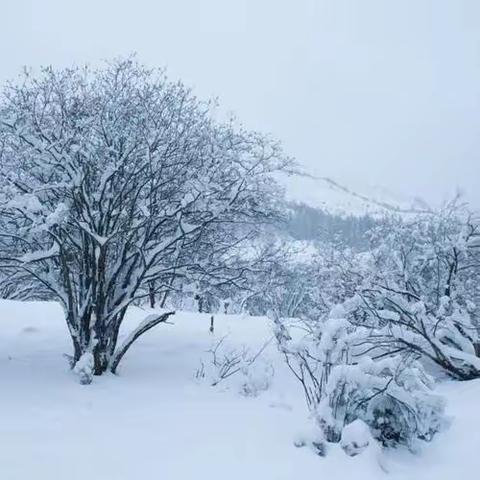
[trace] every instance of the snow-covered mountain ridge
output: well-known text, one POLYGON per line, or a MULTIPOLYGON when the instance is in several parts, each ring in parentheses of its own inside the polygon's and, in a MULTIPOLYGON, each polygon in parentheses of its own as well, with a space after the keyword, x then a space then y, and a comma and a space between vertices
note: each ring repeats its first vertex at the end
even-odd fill
POLYGON ((317 176, 306 173, 300 173, 281 179, 285 187, 287 200, 306 204, 312 207, 328 211, 335 214, 360 216, 365 215, 380 216, 386 213, 411 214, 426 213, 431 212, 432 208, 425 200, 419 197, 412 197, 395 193, 383 187, 377 186, 365 186, 360 189, 353 189, 329 177, 317 176))

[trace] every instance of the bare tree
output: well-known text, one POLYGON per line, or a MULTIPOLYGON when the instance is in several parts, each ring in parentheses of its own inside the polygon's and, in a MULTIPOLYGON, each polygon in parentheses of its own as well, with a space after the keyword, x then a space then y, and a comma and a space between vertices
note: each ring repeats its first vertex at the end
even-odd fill
MULTIPOLYGON (((199 102, 183 84, 168 81, 163 73, 148 70, 129 59, 116 61, 97 71, 77 68, 59 71, 47 67, 38 78, 26 72, 22 84, 8 84, 0 103, 0 180, 1 264, 10 285, 17 283, 23 291, 21 298, 51 297, 62 303, 74 349, 73 366, 85 355, 92 355, 94 373, 98 376, 110 368, 115 370, 122 355, 117 349, 119 332, 129 305, 144 298, 152 298, 169 290, 177 279, 211 278, 215 282, 233 281, 241 274, 235 266, 235 249, 256 234, 258 224, 275 216, 279 190, 271 174, 287 166, 278 144, 255 132, 247 132, 233 121, 223 123, 212 120, 212 104, 199 102)), ((151 327, 142 323, 130 338, 134 340, 151 327)), ((157 316, 151 322, 160 323, 157 316)))

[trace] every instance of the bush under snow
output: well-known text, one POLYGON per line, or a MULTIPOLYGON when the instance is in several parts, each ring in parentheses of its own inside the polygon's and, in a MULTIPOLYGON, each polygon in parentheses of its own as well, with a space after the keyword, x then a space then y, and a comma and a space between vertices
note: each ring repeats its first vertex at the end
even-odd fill
POLYGON ((316 423, 328 442, 339 442, 345 426, 359 419, 368 426, 372 436, 386 447, 405 446, 412 449, 417 440, 430 441, 444 423, 444 401, 433 393, 433 380, 414 357, 399 355, 379 355, 375 350, 375 357, 371 356, 368 341, 373 334, 371 330, 353 325, 342 317, 345 312, 345 307, 338 307, 332 310, 331 317, 327 322, 310 331, 300 339, 294 338, 296 331, 277 321, 277 340, 290 368, 303 387, 308 406, 316 423))
POLYGON ((332 370, 321 401, 315 408, 314 415, 317 422, 321 427, 328 441, 337 442, 342 438, 342 431, 345 426, 357 420, 361 420, 370 427, 371 435, 385 447, 395 447, 401 445, 412 448, 417 440, 430 441, 443 425, 444 402, 442 398, 432 393, 432 383, 419 364, 415 362, 406 365, 400 356, 377 361, 373 361, 367 357, 355 365, 349 364, 337 365, 332 370))
POLYGON ((205 380, 212 386, 216 386, 220 384, 225 384, 235 389, 242 395, 252 397, 258 396, 262 392, 268 390, 271 384, 274 373, 273 367, 262 355, 264 351, 270 342, 263 345, 257 352, 253 352, 246 346, 237 346, 227 343, 227 337, 222 337, 221 339, 213 343, 212 347, 206 352, 206 357, 201 360, 201 366, 197 369, 196 376, 199 379, 205 380))

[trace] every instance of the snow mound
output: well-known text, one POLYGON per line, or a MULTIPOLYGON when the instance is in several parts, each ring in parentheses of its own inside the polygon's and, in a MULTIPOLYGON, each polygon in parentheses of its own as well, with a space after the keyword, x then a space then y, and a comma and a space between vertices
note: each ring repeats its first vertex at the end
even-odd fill
POLYGON ((369 428, 367 424, 361 420, 357 419, 344 427, 342 431, 340 445, 347 455, 351 456, 355 456, 361 453, 372 444, 375 442, 372 436, 369 428))

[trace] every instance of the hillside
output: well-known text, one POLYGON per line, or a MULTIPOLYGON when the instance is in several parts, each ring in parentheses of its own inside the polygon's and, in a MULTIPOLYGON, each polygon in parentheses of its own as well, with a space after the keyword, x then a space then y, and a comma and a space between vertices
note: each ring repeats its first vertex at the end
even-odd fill
POLYGON ((429 212, 431 208, 424 199, 398 194, 379 186, 371 187, 365 185, 361 188, 350 188, 330 178, 305 174, 288 177, 288 181, 285 180, 286 194, 288 200, 305 204, 315 208, 323 209, 333 214, 341 215, 370 216, 380 216, 386 213, 393 213, 408 214, 429 212))

